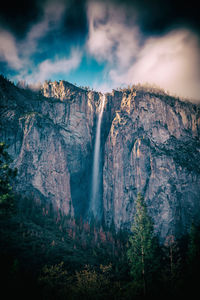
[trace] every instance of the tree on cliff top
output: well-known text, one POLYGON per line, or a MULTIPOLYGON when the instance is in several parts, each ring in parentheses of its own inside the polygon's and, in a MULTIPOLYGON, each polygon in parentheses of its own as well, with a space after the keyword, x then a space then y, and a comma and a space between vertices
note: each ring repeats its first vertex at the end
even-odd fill
POLYGON ((130 245, 127 253, 130 264, 131 274, 133 278, 135 284, 139 290, 143 289, 143 295, 146 295, 149 287, 157 270, 159 265, 157 252, 158 250, 158 242, 154 234, 153 222, 151 218, 147 212, 147 208, 142 195, 138 193, 136 204, 136 212, 134 218, 134 222, 131 229, 132 234, 129 240, 130 245))
POLYGON ((13 179, 17 174, 17 169, 11 169, 9 165, 12 161, 9 155, 6 151, 7 147, 4 142, 3 144, 1 141, 0 146, 0 215, 7 214, 13 211, 14 205, 14 195, 12 191, 12 187, 11 184, 13 179))

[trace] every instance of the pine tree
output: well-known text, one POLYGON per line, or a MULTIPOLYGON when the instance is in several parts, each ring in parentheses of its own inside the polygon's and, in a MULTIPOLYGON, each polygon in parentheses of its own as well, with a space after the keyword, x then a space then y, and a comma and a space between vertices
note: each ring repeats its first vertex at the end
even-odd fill
POLYGON ((151 218, 148 214, 147 209, 143 196, 139 192, 138 194, 136 202, 136 212, 134 218, 134 222, 131 229, 133 233, 129 239, 130 245, 127 253, 130 264, 131 274, 133 278, 135 285, 141 287, 143 291, 143 295, 146 295, 149 286, 153 279, 153 277, 159 264, 158 261, 157 251, 158 249, 158 243, 156 238, 154 234, 153 222, 151 218))
POLYGON ((199 280, 200 260, 200 227, 193 224, 192 223, 191 229, 189 233, 189 239, 187 255, 188 271, 188 281, 190 289, 192 289, 198 291, 199 287, 199 280))
POLYGON ((6 150, 7 148, 6 144, 1 142, 0 145, 0 214, 2 215, 7 214, 13 211, 14 205, 14 195, 12 191, 12 187, 11 184, 13 179, 16 175, 17 173, 17 169, 11 169, 9 165, 12 161, 9 155, 6 150))
POLYGON ((169 236, 166 236, 165 242, 163 246, 163 254, 164 264, 162 270, 162 275, 164 280, 164 284, 165 284, 168 290, 168 291, 171 295, 176 294, 182 289, 180 287, 182 283, 183 265, 183 258, 181 254, 181 252, 180 245, 181 247, 180 241, 176 240, 175 236, 171 234, 167 235, 169 236))
POLYGON ((199 262, 200 256, 200 231, 198 227, 193 224, 192 223, 191 228, 189 234, 188 252, 188 263, 191 264, 196 264, 198 260, 199 262))

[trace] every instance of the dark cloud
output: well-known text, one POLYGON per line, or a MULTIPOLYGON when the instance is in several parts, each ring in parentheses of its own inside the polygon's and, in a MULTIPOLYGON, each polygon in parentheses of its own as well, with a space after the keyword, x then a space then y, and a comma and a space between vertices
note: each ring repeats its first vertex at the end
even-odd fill
POLYGON ((63 29, 68 35, 73 36, 73 34, 77 35, 85 35, 87 32, 87 24, 86 5, 86 1, 84 0, 74 0, 69 3, 68 4, 68 9, 66 13, 64 21, 64 25, 63 29))
POLYGON ((110 1, 123 6, 125 6, 129 12, 131 16, 135 10, 138 17, 138 23, 143 31, 147 33, 160 33, 169 29, 169 28, 186 26, 190 28, 199 33, 200 33, 200 24, 199 13, 197 8, 197 4, 195 0, 188 1, 178 0, 127 0, 123 1, 117 0, 110 1))
POLYGON ((5 1, 1 4, 0 15, 0 27, 8 30, 15 34, 19 38, 23 38, 26 34, 29 29, 33 24, 38 22, 42 17, 44 11, 44 7, 51 3, 55 4, 58 2, 63 4, 63 6, 67 7, 64 18, 63 26, 60 30, 61 33, 70 35, 71 38, 74 35, 85 35, 87 30, 86 7, 86 0, 32 0, 26 1, 22 0, 14 1, 9 0, 5 1))
MULTIPOLYGON (((171 28, 175 27, 184 26, 192 29, 200 34, 200 28, 199 13, 197 7, 196 1, 192 0, 188 1, 172 0, 122 0, 124 1, 116 0, 105 1, 103 0, 100 2, 110 2, 123 7, 126 8, 130 19, 131 20, 133 14, 137 16, 137 21, 142 31, 146 33, 146 34, 161 33, 171 28)), ((0 26, 10 30, 18 36, 24 36, 31 25, 35 22, 37 22, 43 12, 43 6, 50 2, 57 2, 57 0, 22 0, 14 1, 9 0, 1 2, 0 17, 0 26)), ((62 30, 71 36, 76 35, 85 35, 87 32, 87 26, 86 9, 88 1, 86 0, 60 0, 64 5, 68 6, 62 30)), ((95 2, 95 0, 91 0, 88 2, 95 2)))
POLYGON ((5 0, 7 1, 2 1, 0 11, 0 27, 2 27, 5 29, 9 30, 17 35, 17 37, 23 37, 31 23, 36 22, 39 17, 40 17, 41 11, 39 6, 38 1, 32 0, 27 1, 23 0, 14 1, 10 0, 5 0))

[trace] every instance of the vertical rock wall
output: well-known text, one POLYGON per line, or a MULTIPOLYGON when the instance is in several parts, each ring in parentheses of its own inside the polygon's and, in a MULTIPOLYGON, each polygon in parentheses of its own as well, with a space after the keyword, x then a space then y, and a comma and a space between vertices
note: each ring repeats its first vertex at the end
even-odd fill
POLYGON ((121 107, 115 114, 105 146, 104 169, 103 173, 104 199, 104 214, 107 225, 114 221, 117 228, 126 226, 129 227, 134 218, 134 213, 135 207, 134 203, 138 192, 142 192, 148 205, 149 212, 152 216, 154 220, 156 230, 163 239, 167 234, 181 235, 186 231, 191 223, 192 219, 200 220, 200 108, 190 103, 187 104, 172 98, 165 95, 158 96, 148 93, 134 91, 122 94, 121 107))
MULTIPOLYGON (((135 206, 135 200, 139 191, 143 193, 149 212, 154 219, 155 229, 163 239, 170 234, 178 236, 184 234, 193 220, 200 221, 200 106, 182 102, 163 93, 156 93, 137 88, 130 90, 114 91, 110 94, 106 94, 104 111, 102 119, 101 134, 103 178, 103 185, 101 186, 103 213, 106 224, 110 225, 113 221, 117 228, 123 227, 129 228, 134 218, 135 206)), ((55 210, 59 209, 64 214, 87 217, 89 207, 91 184, 91 176, 97 112, 100 102, 100 95, 95 92, 89 92, 63 81, 57 82, 45 82, 42 88, 42 93, 18 88, 1 77, 0 82, 0 140, 5 141, 9 146, 9 151, 19 172, 16 188, 21 194, 29 196, 47 206, 51 205, 55 210)))
POLYGON ((1 109, 1 126, 0 139, 6 142, 9 146, 9 152, 14 161, 12 164, 18 168, 18 177, 17 190, 26 195, 38 201, 42 201, 47 205, 52 205, 55 210, 60 209, 64 214, 77 215, 83 215, 87 212, 90 183, 90 174, 93 138, 96 115, 96 109, 95 102, 98 101, 98 94, 93 92, 87 92, 72 85, 66 82, 54 83, 46 82, 43 88, 46 98, 41 93, 20 89, 6 81, 1 81, 0 89, 1 109))

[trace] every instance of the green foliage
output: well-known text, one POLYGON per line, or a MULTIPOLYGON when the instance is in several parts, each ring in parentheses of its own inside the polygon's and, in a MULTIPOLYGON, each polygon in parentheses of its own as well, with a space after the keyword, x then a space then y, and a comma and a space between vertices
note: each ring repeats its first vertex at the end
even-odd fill
POLYGON ((183 255, 181 255, 181 248, 180 241, 177 240, 174 235, 170 234, 165 238, 164 246, 163 244, 162 249, 162 270, 161 275, 163 283, 163 284, 165 288, 171 296, 175 294, 179 295, 178 294, 181 290, 181 286, 183 281, 182 274, 184 273, 183 270, 184 264, 183 259, 183 255))
POLYGON ((85 265, 82 269, 71 274, 64 268, 64 263, 62 262, 55 265, 49 266, 45 266, 42 270, 41 274, 39 278, 39 283, 42 289, 43 293, 43 299, 65 299, 67 295, 67 299, 105 299, 109 294, 111 299, 114 292, 114 289, 117 290, 119 286, 112 282, 112 265, 101 265, 97 268, 93 267, 90 265, 85 265), (110 289, 112 284, 112 290, 110 289))
POLYGON ((40 275, 38 279, 38 282, 41 289, 42 289, 43 299, 58 299, 63 297, 65 291, 65 287, 69 282, 68 273, 64 267, 64 262, 62 262, 57 264, 49 266, 47 265, 44 266, 40 275))
POLYGON ((49 266, 45 265, 39 278, 39 281, 41 284, 51 286, 61 284, 66 280, 67 274, 68 274, 66 270, 63 269, 64 262, 61 262, 61 263, 51 266, 49 266))
POLYGON ((131 275, 132 275, 135 285, 140 286, 145 295, 147 291, 153 278, 154 273, 157 271, 158 263, 158 254, 157 256, 158 245, 157 240, 154 235, 153 222, 151 218, 147 212, 147 208, 142 195, 138 193, 136 204, 136 212, 134 218, 134 222, 131 229, 132 231, 132 235, 129 239, 130 246, 127 253, 130 264, 131 275))
POLYGON ((7 146, 2 141, 0 144, 0 213, 1 215, 6 214, 7 214, 13 211, 14 207, 14 195, 12 191, 12 182, 14 178, 17 174, 17 169, 11 169, 9 165, 12 161, 7 151, 6 152, 7 146))
POLYGON ((199 228, 192 224, 189 235, 188 254, 188 264, 193 264, 199 260, 200 256, 200 233, 199 228))
MULTIPOLYGON (((102 290, 106 288, 109 282, 109 280, 104 273, 99 273, 88 265, 86 265, 84 269, 78 272, 76 272, 75 276, 76 282, 75 280, 74 291, 76 291, 77 295, 81 295, 85 298, 93 299, 97 293, 101 295, 102 290)), ((104 272, 107 273, 109 272, 104 272)))
POLYGON ((194 290, 197 293, 199 290, 199 280, 200 260, 200 227, 196 226, 192 224, 189 234, 188 246, 187 255, 187 263, 188 277, 187 279, 189 283, 190 289, 194 290))
POLYGON ((17 206, 18 211, 9 218, 0 218, 0 254, 1 274, 4 280, 3 285, 8 290, 14 290, 16 295, 21 296, 33 295, 33 299, 51 300, 102 299, 118 299, 122 300, 150 298, 159 296, 161 298, 165 296, 169 299, 173 296, 182 296, 194 289, 198 290, 199 272, 199 261, 200 237, 198 228, 192 228, 189 238, 182 245, 172 234, 167 237, 164 245, 159 245, 153 230, 153 223, 148 213, 144 199, 139 193, 136 203, 135 219, 132 228, 132 233, 111 231, 94 221, 92 225, 82 219, 78 220, 64 217, 55 213, 51 216, 51 210, 47 202, 42 208, 35 203, 33 199, 29 199, 20 197, 21 204, 17 206))

